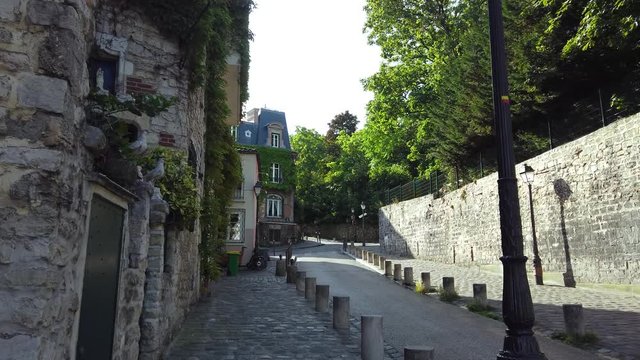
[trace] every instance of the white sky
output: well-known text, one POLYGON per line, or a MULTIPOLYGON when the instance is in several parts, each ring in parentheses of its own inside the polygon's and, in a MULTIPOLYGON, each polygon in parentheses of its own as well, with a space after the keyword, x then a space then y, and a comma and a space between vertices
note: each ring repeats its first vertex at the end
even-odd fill
POLYGON ((251 44, 251 58, 249 80, 249 97, 244 110, 262 107, 285 112, 290 134, 299 126, 316 129, 322 134, 326 133, 329 123, 334 116, 347 110, 358 117, 360 129, 365 121, 366 103, 372 98, 372 94, 363 90, 360 80, 374 74, 378 69, 380 61, 379 48, 367 45, 366 35, 362 31, 366 16, 363 8, 366 0, 255 0, 257 7, 252 12, 249 25, 255 39, 251 44))

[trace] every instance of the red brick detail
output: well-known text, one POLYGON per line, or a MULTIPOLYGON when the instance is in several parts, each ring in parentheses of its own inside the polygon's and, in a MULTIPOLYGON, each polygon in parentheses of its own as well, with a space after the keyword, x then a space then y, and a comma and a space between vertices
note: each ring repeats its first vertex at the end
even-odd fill
POLYGON ((140 78, 128 76, 126 82, 127 92, 135 94, 150 94, 155 93, 155 88, 153 85, 146 83, 140 78))
POLYGON ((169 147, 175 147, 175 139, 173 135, 165 132, 160 132, 159 141, 159 145, 169 147))

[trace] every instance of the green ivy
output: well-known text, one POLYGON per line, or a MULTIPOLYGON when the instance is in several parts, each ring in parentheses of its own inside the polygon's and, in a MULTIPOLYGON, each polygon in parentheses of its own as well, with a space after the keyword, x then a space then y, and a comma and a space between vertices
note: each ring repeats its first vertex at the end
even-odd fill
POLYGON ((257 151, 260 161, 260 180, 264 189, 269 190, 292 191, 295 187, 295 164, 294 159, 295 153, 287 149, 264 146, 235 145, 239 149, 251 149, 257 151), (275 183, 271 181, 271 165, 274 163, 279 163, 282 179, 281 183, 275 183))
POLYGON ((177 39, 184 54, 183 63, 190 68, 192 90, 204 85, 205 93, 205 174, 201 216, 200 220, 202 237, 199 248, 201 261, 201 273, 204 280, 216 278, 220 273, 218 262, 223 253, 228 219, 228 212, 234 190, 241 181, 241 163, 228 127, 224 122, 229 112, 226 102, 225 85, 223 78, 226 67, 226 57, 232 51, 239 52, 241 59, 241 100, 245 101, 248 97, 249 42, 252 37, 248 27, 249 13, 255 6, 252 0, 130 0, 127 4, 136 8, 153 22, 166 35, 177 39))
POLYGON ((187 154, 183 151, 160 147, 147 152, 148 153, 136 160, 142 166, 144 170, 148 171, 154 168, 158 159, 163 157, 165 173, 164 176, 155 181, 155 185, 160 189, 164 199, 168 202, 173 216, 174 224, 179 228, 186 228, 193 232, 195 222, 200 215, 201 209, 200 198, 196 181, 196 170, 188 163, 187 154))

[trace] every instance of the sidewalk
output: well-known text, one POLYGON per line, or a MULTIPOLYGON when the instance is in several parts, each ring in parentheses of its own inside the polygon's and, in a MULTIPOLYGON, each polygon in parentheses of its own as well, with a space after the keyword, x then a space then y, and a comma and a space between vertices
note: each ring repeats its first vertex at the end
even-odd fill
MULTIPOLYGON (((603 359, 640 359, 640 341, 638 341, 638 332, 640 321, 640 296, 629 293, 582 287, 578 284, 577 288, 567 288, 545 278, 545 286, 536 286, 531 273, 529 281, 536 319, 535 332, 548 337, 555 331, 564 331, 562 304, 583 304, 587 332, 594 332, 600 340, 593 352, 603 359)), ((464 297, 473 297, 472 283, 483 283, 487 284, 487 295, 491 305, 500 311, 502 296, 502 276, 501 269, 496 268, 492 271, 479 267, 466 267, 437 263, 425 260, 409 259, 382 253, 381 249, 377 246, 366 246, 367 250, 379 253, 395 263, 400 263, 403 267, 413 267, 414 279, 419 282, 421 272, 431 272, 431 285, 437 287, 442 285, 442 277, 453 275, 457 292, 464 297)))
MULTIPOLYGON (((275 261, 270 261, 267 269, 263 271, 241 270, 237 276, 221 278, 214 287, 213 296, 197 304, 188 315, 178 335, 164 355, 164 359, 202 360, 206 359, 227 360, 282 359, 360 359, 360 336, 355 319, 352 319, 352 327, 348 333, 333 330, 331 313, 315 313, 314 303, 297 294, 293 284, 285 284, 285 277, 275 277, 275 261)), ((397 358, 395 349, 387 348, 385 359, 397 358)))

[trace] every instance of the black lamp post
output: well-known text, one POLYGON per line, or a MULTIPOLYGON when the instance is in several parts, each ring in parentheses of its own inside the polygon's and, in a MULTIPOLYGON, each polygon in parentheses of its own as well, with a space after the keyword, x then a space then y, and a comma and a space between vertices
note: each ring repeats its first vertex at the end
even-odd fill
POLYGON ((362 216, 361 214, 362 220, 362 245, 363 247, 366 246, 365 233, 365 224, 364 222, 366 214, 365 211, 366 206, 365 206, 364 202, 361 202, 360 206, 362 210, 362 216))
POLYGON ((526 359, 530 360, 547 359, 540 351, 537 341, 533 335, 534 311, 529 286, 526 275, 526 258, 523 254, 523 243, 514 154, 512 128, 509 105, 510 103, 506 70, 506 60, 501 0, 488 0, 492 69, 495 134, 497 143, 499 208, 500 220, 503 272, 503 296, 502 303, 503 317, 507 328, 502 350, 497 355, 497 360, 526 359))
POLYGON ((530 212, 532 233, 533 245, 533 251, 534 257, 533 262, 534 266, 536 285, 543 285, 543 272, 541 264, 541 259, 539 255, 535 225, 533 205, 532 196, 532 184, 534 180, 534 176, 535 174, 534 169, 526 164, 524 164, 524 171, 520 173, 522 180, 528 185, 529 197, 530 212))
POLYGON ((352 231, 351 246, 354 246, 354 240, 356 236, 355 223, 355 213, 354 208, 351 208, 351 223, 352 231))
POLYGON ((255 228, 255 229, 254 250, 258 245, 258 233, 259 205, 259 196, 262 190, 262 185, 260 181, 257 181, 253 188, 255 196, 256 201, 255 202, 256 214, 255 221, 256 219, 255 228))

